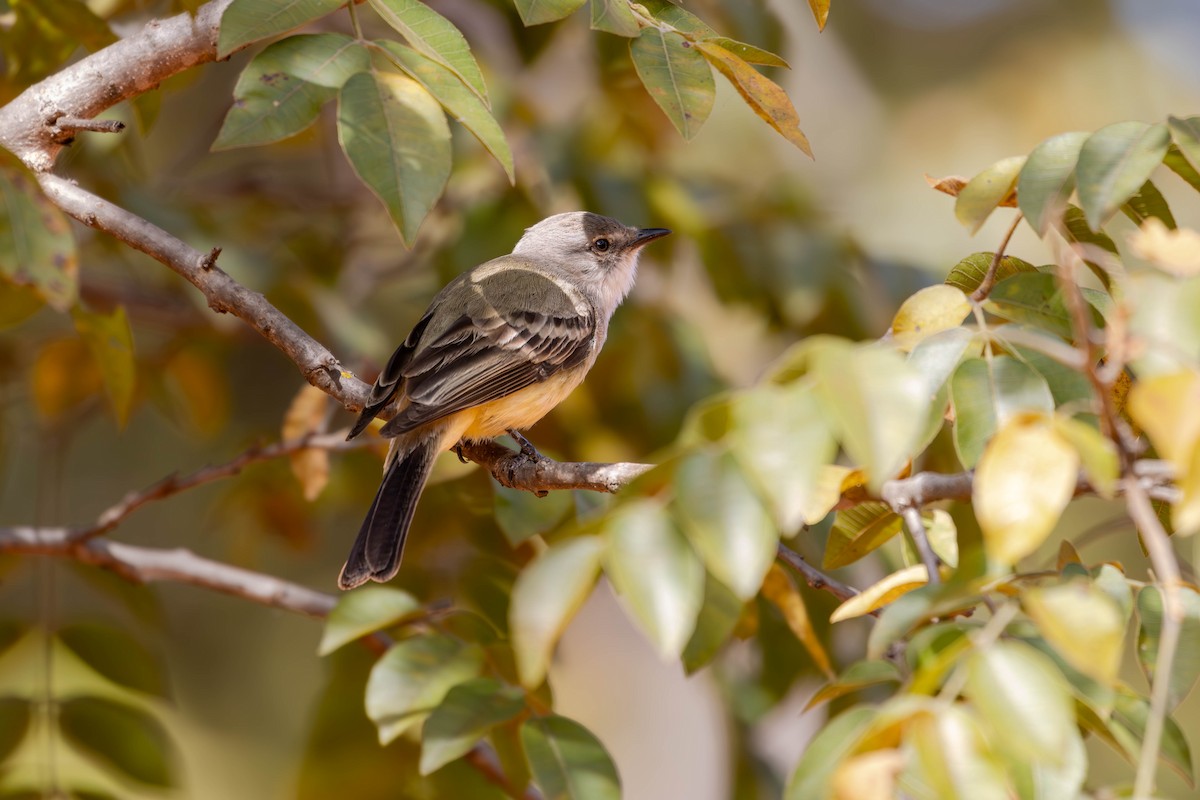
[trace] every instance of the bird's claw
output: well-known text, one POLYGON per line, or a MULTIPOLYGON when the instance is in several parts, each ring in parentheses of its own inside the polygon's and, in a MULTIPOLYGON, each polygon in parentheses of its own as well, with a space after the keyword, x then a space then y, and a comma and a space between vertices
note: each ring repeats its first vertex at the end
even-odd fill
POLYGON ((453 446, 452 449, 462 464, 470 463, 464 454, 464 442, 461 440, 453 446))
POLYGON ((528 459, 536 461, 544 458, 526 437, 514 429, 510 429, 506 431, 519 447, 521 454, 528 459))

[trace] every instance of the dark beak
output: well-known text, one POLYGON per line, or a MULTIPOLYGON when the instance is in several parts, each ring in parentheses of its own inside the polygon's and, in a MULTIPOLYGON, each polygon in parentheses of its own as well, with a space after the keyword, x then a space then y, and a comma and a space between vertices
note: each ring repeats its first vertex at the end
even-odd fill
POLYGON ((632 243, 632 247, 639 248, 652 241, 668 235, 672 232, 670 229, 660 228, 646 228, 639 229, 632 243))

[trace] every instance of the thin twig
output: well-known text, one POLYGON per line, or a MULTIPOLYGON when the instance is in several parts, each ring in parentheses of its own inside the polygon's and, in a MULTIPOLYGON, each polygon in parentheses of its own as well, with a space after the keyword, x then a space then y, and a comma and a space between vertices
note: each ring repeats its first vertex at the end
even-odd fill
POLYGON ((125 123, 119 120, 111 119, 90 119, 62 116, 53 121, 51 134, 57 142, 65 143, 69 142, 77 132, 118 133, 125 129, 125 123))
POLYGON ((1179 591, 1182 580, 1178 564, 1168 537, 1139 481, 1130 476, 1124 480, 1128 511, 1142 537, 1164 596, 1164 613, 1153 673, 1149 716, 1146 723, 1135 779, 1134 796, 1137 800, 1147 800, 1151 797, 1155 782, 1155 773, 1168 707, 1171 672, 1182 629, 1184 610, 1179 591))
POLYGON ((899 512, 914 546, 927 572, 928 581, 930 585, 939 585, 941 581, 939 566, 940 560, 932 548, 921 515, 920 507, 910 505, 902 508, 899 512))
POLYGON ((514 800, 542 800, 542 795, 532 785, 523 790, 513 784, 512 780, 504 773, 494 750, 485 743, 481 742, 471 749, 464 757, 484 778, 497 787, 505 794, 514 800))
POLYGON ((1003 258, 1008 245, 1023 217, 1022 212, 1017 212, 1010 226, 994 254, 992 259, 981 283, 971 295, 970 299, 975 303, 980 303, 986 299, 995 284, 999 265, 1003 258))
MULTIPOLYGON (((798 571, 811 588, 828 592, 844 601, 860 594, 859 590, 844 583, 826 574, 812 565, 800 554, 789 548, 781 542, 777 547, 777 558, 798 571)), ((872 613, 877 616, 877 611, 872 613)))

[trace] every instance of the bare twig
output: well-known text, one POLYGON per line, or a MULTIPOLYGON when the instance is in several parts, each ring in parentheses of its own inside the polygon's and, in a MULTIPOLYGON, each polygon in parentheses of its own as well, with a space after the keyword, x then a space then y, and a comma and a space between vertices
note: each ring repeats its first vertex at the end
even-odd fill
POLYGON ((369 439, 345 441, 345 431, 327 434, 311 434, 289 441, 251 447, 230 461, 219 465, 205 467, 185 476, 169 475, 144 489, 131 492, 100 514, 93 526, 78 530, 74 535, 74 541, 81 541, 110 532, 135 511, 147 503, 169 497, 197 486, 240 473, 249 464, 290 455, 308 449, 340 450, 358 448, 372 443, 369 439))
MULTIPOLYGON (((777 548, 777 558, 798 571, 811 588, 828 592, 844 601, 858 595, 860 591, 826 574, 811 564, 800 554, 789 548, 781 542, 777 548)), ((872 615, 879 615, 876 610, 872 615)))
POLYGON ((1130 477, 1124 480, 1128 511, 1141 535, 1164 595, 1164 614, 1155 662, 1149 712, 1140 752, 1135 779, 1134 798, 1146 800, 1152 796, 1155 780, 1155 773, 1168 706, 1170 678, 1181 633, 1184 611, 1179 591, 1182 580, 1178 564, 1168 537, 1138 479, 1130 477))
POLYGON ((541 456, 532 457, 509 449, 494 441, 462 445, 462 455, 487 468, 500 484, 506 487, 534 492, 565 489, 580 489, 613 493, 654 467, 650 464, 634 463, 560 462, 541 456))
POLYGON ((970 297, 973 302, 979 303, 986 299, 996 282, 996 277, 999 265, 1003 258, 1008 245, 1023 217, 1022 213, 1017 212, 1010 226, 993 256, 983 280, 970 297))
POLYGON ((941 583, 939 567, 939 558, 933 550, 918 506, 910 505, 904 507, 899 511, 914 546, 918 553, 921 560, 927 571, 928 581, 930 585, 937 585, 941 583))
POLYGON ((513 784, 512 780, 504 773, 493 749, 487 743, 480 742, 463 757, 469 763, 488 781, 499 788, 506 795, 514 800, 541 800, 542 794, 531 786, 523 790, 513 784))
POLYGON ((85 119, 63 116, 53 122, 50 129, 50 134, 55 141, 62 144, 69 144, 76 132, 119 133, 126 127, 123 121, 112 119, 85 119))

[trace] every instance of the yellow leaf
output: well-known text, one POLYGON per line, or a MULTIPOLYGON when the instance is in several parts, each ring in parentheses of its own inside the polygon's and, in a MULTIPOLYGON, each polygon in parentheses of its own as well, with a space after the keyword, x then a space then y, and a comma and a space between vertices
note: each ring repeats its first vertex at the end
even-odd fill
POLYGON ((1079 470, 1079 457, 1075 450, 1039 415, 1019 415, 1004 425, 987 446, 976 470, 973 491, 975 513, 981 527, 986 551, 991 559, 1001 564, 1012 565, 1042 544, 1055 526, 1063 510, 1074 494, 1079 470))
POLYGON ((1200 442, 1193 446, 1191 455, 1185 467, 1177 469, 1177 484, 1180 491, 1180 498, 1171 506, 1171 525, 1173 532, 1183 535, 1190 535, 1200 530, 1200 442))
POLYGON ((809 0, 810 8, 818 25, 819 32, 823 30, 827 22, 831 0, 809 0))
MULTIPOLYGON (((295 396, 284 417, 281 433, 283 441, 292 441, 323 429, 327 416, 329 398, 326 394, 312 385, 305 384, 295 396)), ((326 449, 307 448, 293 453, 290 457, 292 471, 300 483, 306 500, 313 501, 327 485, 329 473, 329 458, 326 449)))
POLYGON ((777 606, 790 628, 807 650, 815 663, 831 681, 835 676, 828 655, 812 627, 803 598, 787 573, 777 564, 773 564, 766 575, 761 589, 763 596, 777 606))
POLYGON ((753 111, 799 149, 812 159, 812 153, 808 140, 800 129, 798 113, 782 88, 758 72, 743 60, 724 48, 710 41, 701 40, 694 43, 712 65, 730 81, 753 111))
POLYGON ((91 356, 86 344, 78 339, 66 339, 48 342, 37 352, 31 373, 32 393, 36 409, 44 421, 53 422, 104 390, 103 378, 95 360, 91 356))
POLYGON ((1195 444, 1200 437, 1200 375, 1192 371, 1184 371, 1155 377, 1140 381, 1129 391, 1128 410, 1133 419, 1149 437, 1161 457, 1173 463, 1181 473, 1188 467, 1195 444))
POLYGON ((1158 217, 1150 217, 1129 238, 1129 243, 1134 253, 1162 271, 1182 278, 1200 274, 1200 232, 1187 228, 1169 229, 1158 217))
POLYGON ((927 174, 924 177, 928 184, 935 190, 956 198, 963 187, 967 184, 968 180, 963 176, 948 176, 941 178, 935 178, 927 174))
POLYGON ((928 583, 928 573, 923 563, 903 569, 888 576, 864 590, 859 594, 843 602, 831 615, 830 622, 835 623, 867 614, 893 601, 902 595, 928 583))
POLYGON ((838 465, 825 465, 820 468, 816 486, 804 505, 804 522, 809 525, 818 523, 832 511, 840 499, 847 482, 857 475, 865 482, 860 470, 838 465))
POLYGON ((939 332, 958 327, 971 311, 971 304, 965 294, 957 287, 941 284, 924 288, 905 300, 896 314, 892 324, 892 335, 897 346, 903 351, 908 352, 922 340, 939 332))
POLYGON ((1084 565, 1080 555, 1072 543, 1065 539, 1060 544, 1059 550, 1056 562, 1056 569, 1061 572, 1067 565, 1074 564, 1084 565))
POLYGON ((831 781, 834 800, 892 800, 896 795, 896 785, 899 774, 904 770, 906 758, 899 749, 884 749, 861 754, 845 760, 838 767, 831 781))
POLYGON ((160 371, 165 398, 179 420, 195 433, 204 437, 214 436, 224 430, 229 416, 229 388, 226 374, 212 356, 194 348, 188 348, 173 354, 160 371))
POLYGON ((1109 596, 1086 580, 1077 580, 1061 585, 1026 590, 1021 597, 1022 605, 1047 641, 1065 660, 1081 672, 1107 685, 1112 685, 1116 679, 1120 664, 1125 628, 1124 620, 1116 604, 1109 596))
POLYGON ((1113 441, 1102 434, 1095 428, 1081 421, 1060 414, 1055 416, 1054 423, 1055 430, 1076 449, 1090 484, 1101 497, 1111 499, 1114 495, 1120 472, 1119 459, 1117 449, 1113 441))

